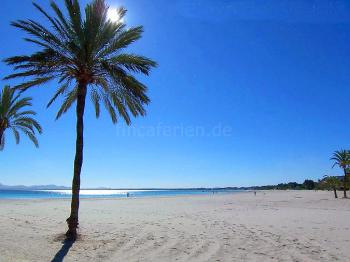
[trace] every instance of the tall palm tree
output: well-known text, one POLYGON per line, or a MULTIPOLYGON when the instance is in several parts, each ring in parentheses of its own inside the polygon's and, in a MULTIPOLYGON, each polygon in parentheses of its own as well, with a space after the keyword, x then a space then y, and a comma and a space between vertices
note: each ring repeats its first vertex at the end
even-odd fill
POLYGON ((32 106, 31 99, 30 97, 21 98, 20 94, 16 94, 14 89, 12 89, 8 86, 5 86, 0 93, 0 150, 3 150, 5 143, 5 130, 11 130, 15 138, 17 145, 20 141, 20 133, 24 133, 38 148, 38 141, 36 137, 36 132, 41 133, 42 129, 38 122, 32 118, 37 113, 27 108, 32 106))
POLYGON ((80 177, 83 160, 83 132, 84 124, 83 119, 87 94, 89 95, 96 112, 96 117, 100 116, 100 104, 102 103, 108 111, 113 123, 116 123, 119 116, 125 120, 128 125, 131 121, 131 116, 145 116, 145 106, 151 101, 146 94, 148 88, 136 79, 134 73, 148 75, 151 69, 156 66, 156 62, 143 56, 128 53, 124 50, 132 43, 141 38, 143 31, 142 26, 127 28, 122 19, 127 11, 123 8, 119 8, 117 12, 120 18, 117 22, 109 20, 107 14, 109 8, 103 0, 94 0, 85 6, 85 15, 84 18, 78 0, 64 0, 66 11, 66 15, 53 0, 50 4, 54 14, 53 17, 41 7, 34 3, 35 8, 46 17, 49 23, 48 28, 32 20, 19 20, 11 24, 27 33, 30 37, 25 40, 34 44, 42 50, 27 56, 15 56, 4 60, 8 65, 12 65, 18 72, 7 77, 7 79, 21 77, 33 77, 32 79, 15 87, 23 91, 31 87, 44 84, 51 80, 57 80, 60 86, 48 104, 49 107, 60 95, 64 96, 64 100, 56 116, 57 119, 63 114, 76 102, 76 149, 72 187, 71 213, 67 221, 68 225, 67 238, 75 239, 77 235, 79 202, 80 177))
POLYGON ((336 151, 333 153, 333 157, 330 159, 334 161, 333 167, 337 165, 338 166, 343 169, 344 173, 343 185, 344 197, 345 198, 347 198, 346 188, 347 184, 347 168, 349 167, 350 163, 350 154, 349 150, 338 150, 340 151, 336 151))

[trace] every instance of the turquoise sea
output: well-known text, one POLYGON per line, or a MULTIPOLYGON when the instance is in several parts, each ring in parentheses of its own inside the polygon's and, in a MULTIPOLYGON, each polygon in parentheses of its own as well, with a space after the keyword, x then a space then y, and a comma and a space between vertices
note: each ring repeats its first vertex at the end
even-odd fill
MULTIPOLYGON (((242 192, 242 190, 218 189, 155 189, 127 190, 121 189, 113 190, 115 189, 101 190, 102 189, 95 190, 87 189, 85 190, 81 190, 80 193, 81 198, 115 198, 138 197, 157 197, 166 196, 189 195, 201 195, 220 194, 224 194, 242 192)), ((0 199, 48 199, 67 198, 71 197, 71 190, 0 190, 0 199)))

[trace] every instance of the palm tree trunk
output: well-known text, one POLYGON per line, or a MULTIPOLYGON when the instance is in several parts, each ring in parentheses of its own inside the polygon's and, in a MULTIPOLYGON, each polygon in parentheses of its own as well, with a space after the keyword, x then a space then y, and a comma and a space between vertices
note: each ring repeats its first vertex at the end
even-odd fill
POLYGON ((334 187, 333 189, 335 197, 336 198, 338 198, 336 188, 334 187))
POLYGON ((68 228, 69 228, 66 234, 66 237, 71 240, 75 240, 77 236, 77 229, 79 222, 78 218, 79 204, 80 181, 80 177, 83 160, 83 132, 84 126, 83 119, 85 107, 85 103, 87 90, 87 86, 86 82, 80 82, 78 87, 76 111, 77 120, 76 129, 76 151, 74 165, 74 172, 72 184, 72 190, 71 211, 70 216, 67 220, 68 228))
POLYGON ((346 168, 344 168, 344 173, 343 186, 344 194, 344 198, 347 198, 346 187, 346 179, 347 177, 346 168))

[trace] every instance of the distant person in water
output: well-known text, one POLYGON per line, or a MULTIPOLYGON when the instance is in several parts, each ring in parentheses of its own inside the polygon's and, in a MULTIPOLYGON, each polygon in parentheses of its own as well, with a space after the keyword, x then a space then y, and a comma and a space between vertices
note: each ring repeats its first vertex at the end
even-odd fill
POLYGON ((256 191, 254 191, 254 195, 256 196, 256 191))
POLYGON ((130 193, 128 192, 127 191, 126 197, 129 198, 130 197, 130 193))

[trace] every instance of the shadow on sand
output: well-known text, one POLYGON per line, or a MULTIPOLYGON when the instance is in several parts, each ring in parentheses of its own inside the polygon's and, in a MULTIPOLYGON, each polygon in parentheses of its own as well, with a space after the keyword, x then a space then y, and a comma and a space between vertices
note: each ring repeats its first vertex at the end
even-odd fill
POLYGON ((56 253, 55 257, 50 261, 52 262, 62 262, 64 258, 68 253, 70 249, 73 245, 75 241, 69 240, 65 240, 62 242, 63 244, 60 250, 56 253))

